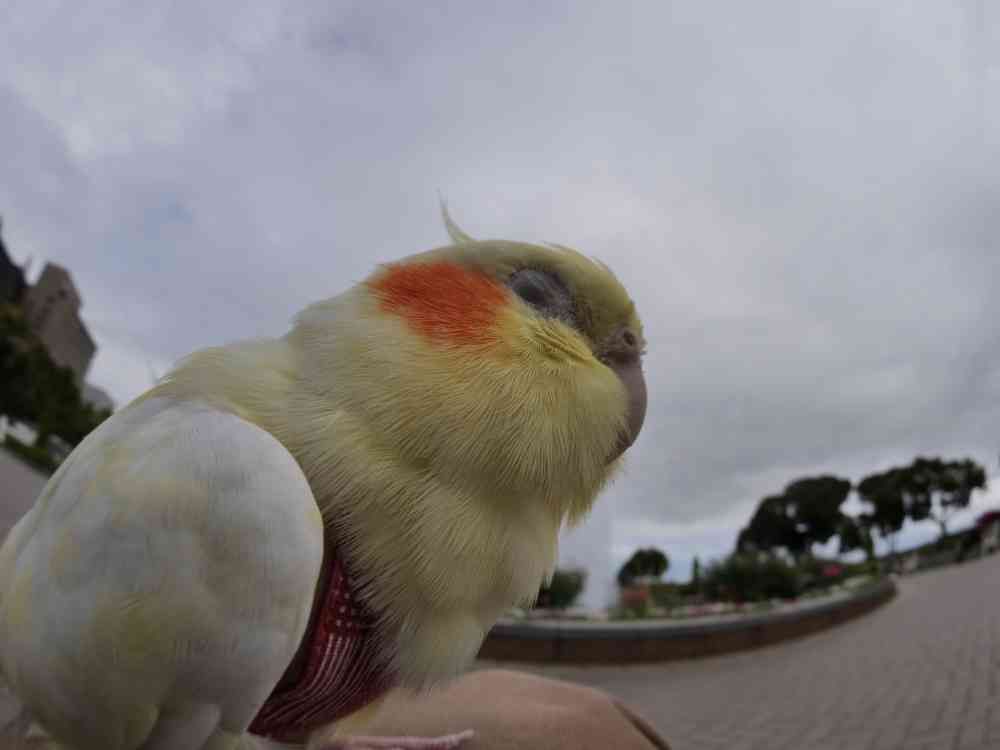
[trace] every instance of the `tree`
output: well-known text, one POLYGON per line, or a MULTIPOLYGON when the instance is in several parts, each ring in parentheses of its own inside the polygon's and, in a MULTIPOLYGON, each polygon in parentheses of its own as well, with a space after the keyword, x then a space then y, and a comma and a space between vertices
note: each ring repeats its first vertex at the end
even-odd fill
POLYGON ((97 410, 83 401, 72 370, 58 365, 53 361, 39 340, 30 332, 21 312, 16 307, 0 305, 0 412, 18 421, 34 423, 37 428, 36 447, 47 450, 50 437, 56 435, 74 447, 111 413, 107 410, 97 410))
POLYGON ((874 557, 874 546, 870 531, 871 527, 869 517, 863 514, 856 518, 844 515, 838 533, 840 554, 845 554, 857 549, 864 550, 867 560, 871 561, 874 557))
POLYGON ((703 582, 703 569, 699 558, 695 556, 692 562, 691 578, 688 583, 680 586, 678 590, 681 594, 689 596, 701 594, 703 582))
POLYGON ((784 549, 797 560, 810 551, 813 545, 826 543, 843 528, 844 515, 840 509, 851 489, 851 481, 828 475, 797 480, 788 485, 782 494, 764 497, 749 523, 740 533, 737 540, 737 551, 744 552, 760 551, 769 552, 784 549))
POLYGON ((36 363, 33 369, 35 387, 35 398, 38 427, 36 446, 46 449, 50 435, 57 435, 74 444, 70 437, 75 435, 74 426, 79 420, 82 406, 79 389, 76 385, 73 373, 69 368, 55 366, 44 351, 35 350, 33 353, 36 363))
POLYGON ((827 475, 799 480, 789 485, 785 491, 786 502, 793 511, 792 516, 796 524, 796 529, 804 538, 804 544, 807 552, 813 544, 826 544, 840 529, 844 515, 840 509, 850 492, 852 485, 849 480, 827 475))
POLYGON ((786 506, 785 498, 781 494, 763 498, 747 526, 741 530, 737 540, 737 551, 748 552, 762 551, 769 552, 779 549, 786 549, 794 556, 800 552, 801 542, 801 535, 797 533, 794 522, 786 506))
POLYGON ((0 338, 0 413, 5 414, 18 421, 34 421, 35 415, 33 390, 28 367, 28 358, 17 347, 11 338, 0 338))
POLYGON ((563 609, 571 606, 583 590, 586 582, 586 572, 582 570, 567 570, 557 569, 554 573, 551 581, 548 586, 543 586, 540 590, 536 604, 540 607, 548 607, 563 609))
POLYGON ((18 421, 37 421, 35 390, 33 381, 31 336, 22 315, 18 309, 10 305, 0 305, 0 412, 18 421))
POLYGON ((902 527, 908 515, 905 498, 902 489, 903 474, 900 468, 895 468, 867 476, 858 485, 857 490, 860 498, 871 506, 871 511, 864 516, 865 522, 869 529, 874 528, 882 538, 890 540, 890 555, 895 553, 895 535, 902 527))
POLYGON ((939 525, 941 539, 947 536, 947 525, 954 513, 970 504, 972 491, 986 488, 986 470, 971 459, 965 459, 946 462, 939 458, 918 458, 905 470, 904 489, 909 495, 909 505, 913 512, 923 518, 932 520, 939 525))
POLYGON ((655 548, 644 548, 638 550, 623 564, 618 573, 618 581, 620 586, 627 587, 638 577, 650 576, 658 578, 662 576, 669 567, 669 559, 665 553, 655 548))
POLYGON ((918 457, 909 466, 895 467, 867 477, 857 486, 860 497, 872 506, 869 523, 884 537, 891 536, 893 549, 896 534, 907 519, 914 521, 931 520, 938 524, 943 539, 947 533, 947 525, 954 512, 969 505, 973 490, 986 488, 986 474, 982 467, 970 459, 947 461, 937 458, 930 459, 918 457))

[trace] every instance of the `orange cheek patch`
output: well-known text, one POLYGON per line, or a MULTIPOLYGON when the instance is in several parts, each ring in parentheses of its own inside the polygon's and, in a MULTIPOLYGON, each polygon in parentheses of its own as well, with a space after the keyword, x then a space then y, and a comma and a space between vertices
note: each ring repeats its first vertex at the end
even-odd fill
POLYGON ((482 274, 470 271, 454 263, 441 261, 432 263, 393 265, 368 284, 379 299, 383 310, 402 316, 412 327, 432 340, 460 344, 485 344, 497 341, 497 317, 509 298, 509 292, 504 287, 482 274))

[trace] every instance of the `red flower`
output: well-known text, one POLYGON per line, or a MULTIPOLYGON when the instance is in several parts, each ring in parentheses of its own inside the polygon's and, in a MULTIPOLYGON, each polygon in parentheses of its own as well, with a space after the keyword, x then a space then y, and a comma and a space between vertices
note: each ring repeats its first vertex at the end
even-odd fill
POLYGON ((984 513, 979 516, 976 521, 976 526, 981 530, 987 527, 992 523, 1000 521, 1000 510, 992 510, 984 513))
POLYGON ((822 576, 828 578, 838 577, 842 574, 843 568, 838 564, 832 563, 824 566, 822 570, 822 576))
POLYGON ((642 587, 632 587, 623 590, 621 595, 623 604, 627 605, 633 605, 644 604, 649 600, 650 594, 648 588, 642 587))

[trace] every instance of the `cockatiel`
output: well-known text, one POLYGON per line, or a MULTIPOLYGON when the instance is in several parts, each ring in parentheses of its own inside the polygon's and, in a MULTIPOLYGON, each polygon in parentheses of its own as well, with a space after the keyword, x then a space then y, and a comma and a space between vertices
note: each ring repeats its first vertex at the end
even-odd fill
POLYGON ((0 668, 31 720, 62 745, 77 750, 230 750, 303 744, 317 729, 335 724, 337 738, 322 747, 446 748, 461 744, 468 733, 441 738, 370 738, 359 735, 385 692, 395 687, 421 689, 455 676, 473 659, 492 625, 510 606, 531 601, 554 567, 559 527, 584 517, 640 430, 646 409, 642 328, 633 303, 607 267, 565 247, 470 239, 443 213, 453 244, 387 264, 345 293, 305 308, 283 338, 253 340, 194 353, 152 389, 109 418, 71 453, 0 548, 0 668))

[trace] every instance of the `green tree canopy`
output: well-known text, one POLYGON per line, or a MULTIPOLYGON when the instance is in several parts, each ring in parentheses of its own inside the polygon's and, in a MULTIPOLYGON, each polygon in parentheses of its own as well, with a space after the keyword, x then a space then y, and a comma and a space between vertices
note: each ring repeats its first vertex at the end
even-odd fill
POLYGON ((770 552, 783 549, 796 558, 808 553, 814 544, 826 543, 843 528, 844 515, 840 509, 851 489, 851 481, 833 476, 825 475, 797 480, 788 485, 782 494, 765 497, 760 503, 749 523, 740 533, 737 540, 737 550, 770 552))
POLYGON ((554 573, 552 579, 548 585, 541 588, 537 600, 537 606, 563 609, 572 606, 585 587, 586 579, 586 571, 577 569, 569 570, 557 569, 554 573))
POLYGON ((75 445, 109 415, 109 411, 95 409, 83 401, 72 370, 57 365, 34 335, 29 330, 18 307, 0 305, 0 412, 20 421, 34 423, 37 427, 37 446, 45 448, 51 435, 57 435, 71 445, 75 445))
POLYGON ((839 546, 839 554, 845 554, 859 548, 864 551, 867 559, 871 560, 874 556, 874 545, 871 532, 870 518, 864 514, 856 518, 844 515, 838 532, 839 546))
POLYGON ((870 525, 884 537, 893 535, 901 529, 906 519, 916 521, 931 520, 938 524, 943 538, 947 533, 947 525, 954 512, 969 505, 973 490, 985 488, 987 483, 985 469, 971 459, 947 461, 940 458, 917 457, 911 464, 870 475, 859 483, 858 492, 862 499, 871 505, 872 509, 868 517, 870 525))
POLYGON ((710 563, 704 575, 703 590, 712 600, 745 602, 779 598, 790 599, 799 595, 801 583, 798 571, 786 562, 774 556, 756 553, 735 553, 724 559, 710 563))
POLYGON ((618 574, 618 583, 624 587, 629 585, 637 578, 643 576, 661 577, 669 567, 669 559, 665 553, 655 548, 644 548, 636 551, 621 567, 618 574))

